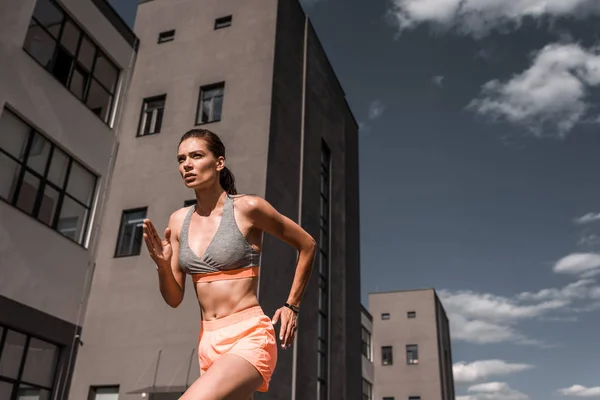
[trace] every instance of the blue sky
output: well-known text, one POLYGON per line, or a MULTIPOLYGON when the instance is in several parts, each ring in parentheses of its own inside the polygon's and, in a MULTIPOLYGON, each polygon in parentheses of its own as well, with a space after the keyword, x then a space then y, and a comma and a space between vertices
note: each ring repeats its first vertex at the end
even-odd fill
MULTIPOLYGON (((304 3, 360 123, 362 301, 367 306, 369 292, 431 287, 437 289, 451 320, 456 391, 461 400, 502 400, 600 398, 600 156, 600 30, 600 2, 594 0, 314 0, 304 3)), ((115 6, 129 22, 135 17, 135 0, 112 0, 115 6)))

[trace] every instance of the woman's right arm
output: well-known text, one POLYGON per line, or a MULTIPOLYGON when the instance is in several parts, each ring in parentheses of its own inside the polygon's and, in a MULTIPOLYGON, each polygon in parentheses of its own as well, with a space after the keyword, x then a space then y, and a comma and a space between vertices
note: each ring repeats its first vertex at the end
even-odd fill
POLYGON ((178 262, 179 246, 179 238, 178 234, 172 234, 177 231, 173 227, 181 225, 178 220, 178 211, 171 215, 168 226, 165 231, 165 239, 161 240, 152 222, 147 218, 144 222, 144 237, 150 256, 156 264, 159 280, 159 286, 162 297, 168 305, 174 308, 178 307, 183 300, 185 288, 185 274, 180 267, 178 262))

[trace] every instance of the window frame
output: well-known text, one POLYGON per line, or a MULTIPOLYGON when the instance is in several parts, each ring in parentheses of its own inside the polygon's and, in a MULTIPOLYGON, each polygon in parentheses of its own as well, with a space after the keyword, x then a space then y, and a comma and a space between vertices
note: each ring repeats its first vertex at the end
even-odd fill
MULTIPOLYGON (((197 126, 220 122, 223 118, 224 103, 225 93, 225 81, 223 81, 201 86, 200 85, 197 104, 196 110, 195 125, 197 126), (209 90, 215 89, 218 88, 222 88, 222 96, 221 112, 218 119, 210 119, 205 122, 201 120, 202 114, 202 108, 204 93, 209 90)), ((211 107, 211 113, 213 112, 211 107)))
POLYGON ((407 314, 407 319, 415 319, 417 315, 416 311, 408 311, 407 314))
POLYGON ((215 19, 214 24, 214 30, 218 30, 227 28, 232 26, 232 21, 233 17, 231 13, 230 15, 223 16, 215 19))
POLYGON ((372 396, 373 388, 373 384, 363 377, 362 380, 362 400, 372 400, 372 396), (365 386, 368 390, 366 391, 369 393, 365 393, 365 386))
POLYGON ((362 325, 361 334, 361 353, 368 361, 372 361, 372 337, 371 332, 363 326, 362 325), (364 337, 365 333, 368 339, 366 342, 364 339, 364 337), (366 350, 367 354, 366 355, 364 351, 366 347, 366 350))
POLYGON ((405 348, 406 362, 407 365, 418 365, 419 363, 419 353, 418 344, 407 344, 405 348), (409 354, 413 356, 415 355, 417 356, 413 358, 409 358, 409 354))
POLYGON ((36 5, 31 15, 27 32, 22 47, 23 51, 60 83, 64 88, 111 129, 114 129, 111 123, 115 113, 116 99, 119 93, 119 87, 122 76, 122 69, 98 44, 96 40, 55 0, 37 0, 36 5), (29 33, 32 28, 38 28, 51 39, 53 46, 50 58, 47 65, 43 65, 41 61, 27 48, 29 33), (34 15, 39 1, 44 1, 50 4, 63 15, 56 36, 47 29, 34 15), (107 106, 105 118, 95 112, 98 107, 87 105, 93 82, 110 97, 107 106), (102 58, 116 71, 115 81, 112 88, 107 88, 95 75, 97 61, 102 58), (55 68, 60 51, 66 51, 71 60, 64 83, 56 74, 55 68), (73 52, 63 45, 63 34, 67 25, 72 25, 78 32, 79 36, 73 52), (78 68, 86 71, 87 77, 83 87, 82 99, 71 88, 74 75, 78 68), (89 68, 80 61, 80 52, 85 39, 93 48, 92 64, 89 68))
POLYGON ((393 365, 393 346, 381 346, 381 365, 384 366, 389 366, 393 365), (384 363, 384 353, 388 348, 389 350, 389 356, 390 354, 389 360, 391 360, 387 363, 384 363))
POLYGON ((389 313, 381 313, 381 320, 390 320, 391 318, 391 314, 389 313))
POLYGON ((139 250, 130 254, 119 254, 119 248, 121 243, 124 225, 124 219, 127 214, 132 214, 136 212, 145 211, 146 219, 148 214, 148 209, 148 206, 139 207, 121 210, 121 215, 115 248, 114 254, 114 258, 124 258, 137 256, 141 255, 143 244, 143 237, 142 239, 139 250))
POLYGON ((95 400, 95 395, 97 394, 96 390, 99 389, 105 389, 116 388, 117 392, 117 396, 119 394, 120 390, 120 385, 91 385, 89 386, 88 395, 88 400, 95 400))
POLYGON ((176 29, 172 29, 160 32, 159 32, 157 40, 157 44, 160 44, 167 43, 175 40, 176 29))
POLYGON ((0 197, 0 201, 7 203, 17 210, 25 214, 83 248, 87 248, 87 243, 90 236, 90 228, 98 190, 99 176, 73 157, 62 147, 58 145, 47 135, 34 127, 19 114, 7 105, 0 112, 0 121, 6 113, 9 113, 26 127, 28 132, 25 140, 22 160, 16 158, 6 150, 0 147, 0 154, 18 164, 18 175, 13 179, 14 191, 10 200, 0 197), (65 198, 84 208, 87 213, 81 228, 79 241, 70 237, 59 230, 60 215, 63 208, 65 198), (90 193, 89 206, 84 203, 68 191, 69 181, 74 164, 79 167, 93 177, 92 193, 90 193), (39 181, 36 191, 34 203, 31 213, 21 208, 17 205, 26 174, 31 175, 39 181), (49 146, 43 174, 37 171, 29 165, 32 145, 36 136, 40 136, 49 146), (52 218, 49 224, 41 220, 39 215, 47 186, 58 193, 57 199, 52 218), (54 154, 58 149, 67 159, 61 186, 51 181, 49 177, 54 154))
POLYGON ((162 125, 164 121, 164 118, 166 106, 167 94, 156 95, 149 97, 143 98, 141 106, 137 132, 136 133, 136 137, 143 137, 155 135, 161 133, 162 125), (143 124, 143 122, 147 121, 146 115, 147 105, 152 102, 160 101, 161 100, 163 101, 161 117, 160 122, 160 126, 158 130, 154 132, 144 133, 146 124, 143 124))

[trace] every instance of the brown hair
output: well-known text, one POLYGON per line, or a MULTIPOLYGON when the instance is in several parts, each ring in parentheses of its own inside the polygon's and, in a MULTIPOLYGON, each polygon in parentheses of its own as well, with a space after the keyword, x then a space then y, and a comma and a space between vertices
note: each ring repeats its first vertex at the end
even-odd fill
MULTIPOLYGON (((204 140, 210 152, 216 157, 225 157, 225 147, 218 135, 206 129, 193 129, 184 133, 181 138, 179 144, 180 144, 185 140, 191 138, 195 138, 204 140)), ((220 172, 220 178, 219 176, 220 183, 224 190, 230 195, 236 195, 237 191, 235 185, 235 178, 232 172, 225 166, 220 172)))

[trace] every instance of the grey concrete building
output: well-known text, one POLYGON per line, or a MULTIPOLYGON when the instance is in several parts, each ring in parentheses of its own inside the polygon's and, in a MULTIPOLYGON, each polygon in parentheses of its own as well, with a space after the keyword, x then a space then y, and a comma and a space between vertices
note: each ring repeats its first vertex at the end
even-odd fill
MULTIPOLYGON (((175 310, 165 304, 160 294, 155 268, 142 243, 140 221, 148 215, 162 232, 171 213, 195 197, 183 184, 177 170, 176 153, 179 137, 195 125, 217 132, 227 147, 227 166, 235 173, 238 191, 263 196, 282 213, 298 222, 317 239, 320 249, 302 305, 296 346, 280 352, 278 364, 268 393, 255 395, 255 399, 338 400, 358 399, 361 393, 360 304, 358 170, 358 128, 342 89, 313 28, 297 0, 156 0, 140 2, 134 30, 140 41, 138 57, 120 128, 122 134, 102 230, 92 288, 70 398, 80 400, 100 390, 116 399, 174 399, 198 377, 197 344, 200 315, 190 278, 183 303, 175 310)), ((271 316, 289 295, 296 259, 296 250, 268 235, 264 236, 258 296, 265 312, 271 316)))
POLYGON ((66 399, 79 346, 78 341, 93 264, 106 191, 117 147, 117 126, 136 50, 137 38, 105 0, 62 0, 58 3, 48 0, 0 0, 0 399, 66 399))
POLYGON ((361 346, 362 360, 361 364, 362 370, 362 400, 371 400, 373 392, 374 373, 373 354, 372 338, 373 324, 373 320, 372 316, 366 308, 361 305, 361 346))
POLYGON ((373 399, 380 400, 455 400, 455 395, 452 368, 452 361, 449 322, 444 309, 434 289, 416 290, 373 293, 369 294, 369 309, 373 317, 374 380, 373 399))

